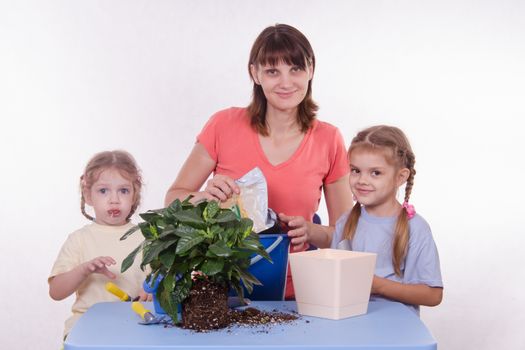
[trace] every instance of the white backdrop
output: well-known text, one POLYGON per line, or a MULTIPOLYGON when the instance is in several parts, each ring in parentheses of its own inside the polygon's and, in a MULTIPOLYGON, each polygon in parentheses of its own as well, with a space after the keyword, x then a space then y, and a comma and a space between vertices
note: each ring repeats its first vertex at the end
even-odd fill
MULTIPOLYGON (((99 150, 126 149, 136 156, 146 181, 142 211, 160 207, 166 191, 191 148, 196 134, 213 112, 230 106, 245 106, 252 92, 246 65, 250 46, 260 30, 273 23, 288 23, 300 29, 311 41, 318 62, 314 83, 314 96, 320 107, 319 118, 339 126, 347 143, 359 129, 378 123, 394 124, 404 129, 412 141, 418 163, 412 202, 431 225, 440 252, 445 291, 443 303, 436 308, 422 308, 422 318, 443 349, 525 349, 525 298, 522 262, 524 170, 521 118, 525 116, 525 6, 523 1, 420 1, 323 1, 319 0, 213 1, 0 1, 0 195, 2 306, 0 349, 59 349, 60 336, 73 299, 55 303, 48 296, 47 275, 66 235, 86 223, 79 210, 78 179, 87 160, 99 150)), ((326 221, 325 207, 320 208, 321 217, 326 221)))

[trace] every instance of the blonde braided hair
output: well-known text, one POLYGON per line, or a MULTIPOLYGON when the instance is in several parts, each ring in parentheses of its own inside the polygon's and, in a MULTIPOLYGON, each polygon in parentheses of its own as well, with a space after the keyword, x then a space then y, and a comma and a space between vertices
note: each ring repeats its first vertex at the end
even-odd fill
MULTIPOLYGON (((354 137, 348 152, 349 159, 353 151, 359 148, 365 148, 378 151, 391 150, 383 153, 392 155, 386 160, 395 165, 398 169, 407 168, 410 172, 406 182, 405 191, 404 202, 408 203, 412 190, 416 172, 415 167, 415 156, 408 140, 404 133, 397 127, 382 125, 378 125, 363 130, 354 137)), ((392 247, 393 250, 392 261, 396 275, 402 276, 401 270, 401 266, 407 252, 410 232, 409 233, 408 215, 405 210, 401 210, 396 223, 394 237, 392 247)), ((361 212, 361 204, 357 201, 352 209, 344 228, 344 238, 350 240, 354 237, 361 212)))

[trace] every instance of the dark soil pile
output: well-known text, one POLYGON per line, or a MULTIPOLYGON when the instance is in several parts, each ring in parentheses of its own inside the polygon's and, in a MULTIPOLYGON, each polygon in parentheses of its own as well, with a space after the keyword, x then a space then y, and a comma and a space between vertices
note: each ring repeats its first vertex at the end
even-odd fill
POLYGON ((227 287, 213 283, 203 279, 198 279, 194 281, 189 296, 182 305, 182 327, 199 331, 203 331, 224 328, 230 324, 229 315, 229 310, 227 302, 227 287))
POLYGON ((259 326, 263 325, 266 326, 276 324, 286 323, 291 322, 299 318, 296 315, 280 312, 278 310, 274 310, 271 312, 261 311, 252 307, 250 307, 243 310, 230 310, 230 319, 232 324, 252 326, 259 326))
POLYGON ((227 300, 227 288, 222 286, 210 283, 208 280, 196 280, 193 285, 189 296, 182 305, 182 328, 191 329, 200 332, 204 332, 236 325, 253 327, 266 326, 291 322, 299 318, 295 315, 281 312, 274 310, 271 312, 261 311, 253 307, 249 307, 243 310, 232 310, 228 307, 227 300))

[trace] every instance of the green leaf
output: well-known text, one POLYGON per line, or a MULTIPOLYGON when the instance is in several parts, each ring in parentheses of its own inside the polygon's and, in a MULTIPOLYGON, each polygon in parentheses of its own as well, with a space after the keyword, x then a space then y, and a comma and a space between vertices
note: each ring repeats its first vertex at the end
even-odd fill
POLYGON ((175 287, 175 279, 173 275, 168 273, 168 275, 164 277, 157 290, 156 296, 161 306, 165 311, 172 319, 174 323, 178 323, 177 304, 173 297, 173 291, 175 287))
POLYGON ((150 224, 149 228, 151 233, 153 234, 154 238, 158 238, 158 231, 156 226, 152 224, 150 224))
POLYGON ((165 220, 161 217, 155 223, 159 230, 159 232, 163 232, 165 229, 167 224, 165 220))
POLYGON ((249 272, 247 271, 239 270, 240 275, 241 279, 249 294, 251 294, 253 290, 253 285, 262 285, 262 283, 254 276, 249 272))
POLYGON ((191 276, 191 269, 189 268, 189 264, 186 258, 183 262, 176 262, 172 267, 172 272, 179 275, 190 274, 191 276))
POLYGON ((223 241, 219 241, 209 246, 208 251, 209 252, 213 253, 214 256, 223 257, 227 257, 232 256, 233 252, 223 241))
POLYGON ((203 212, 203 216, 205 221, 208 221, 216 216, 220 209, 218 202, 214 201, 209 201, 206 207, 203 212))
POLYGON ((143 223, 139 223, 138 225, 140 228, 143 235, 146 240, 150 240, 155 239, 155 235, 152 232, 150 228, 150 224, 147 222, 141 222, 143 223))
POLYGON ((204 257, 200 256, 199 256, 190 260, 189 267, 191 270, 195 270, 197 271, 199 270, 198 266, 204 261, 204 257))
POLYGON ((174 230, 174 234, 180 237, 184 237, 190 235, 196 234, 197 231, 198 230, 190 226, 184 225, 180 225, 174 230))
POLYGON ((152 211, 147 211, 146 213, 142 213, 138 215, 145 221, 151 223, 153 223, 158 219, 162 217, 158 212, 152 211))
POLYGON ((170 224, 170 225, 165 226, 165 227, 160 234, 159 233, 158 239, 164 239, 169 236, 172 235, 175 237, 175 230, 176 230, 174 226, 170 224))
POLYGON ((207 248, 204 243, 203 245, 199 245, 193 249, 190 250, 190 254, 186 257, 189 259, 192 259, 198 257, 204 257, 206 254, 206 248, 207 248))
POLYGON ((149 245, 147 251, 144 252, 144 255, 142 263, 143 265, 147 265, 148 264, 154 260, 159 259, 159 254, 161 253, 172 245, 178 241, 173 240, 165 241, 156 240, 149 245))
POLYGON ((234 222, 238 221, 238 219, 234 212, 228 209, 224 209, 218 214, 216 218, 215 218, 217 223, 225 223, 234 222))
POLYGON ((120 240, 124 240, 140 228, 138 225, 136 225, 132 227, 120 238, 120 240))
POLYGON ((183 209, 187 208, 191 208, 195 206, 190 202, 191 198, 193 198, 193 195, 189 195, 181 204, 181 205, 183 209))
POLYGON ((232 249, 233 252, 232 257, 238 260, 245 260, 249 262, 251 257, 254 253, 253 251, 236 248, 232 249))
POLYGON ((237 297, 238 295, 242 302, 245 302, 244 297, 244 290, 239 282, 235 283, 232 283, 232 286, 236 292, 237 295, 237 297))
POLYGON ((253 226, 253 222, 251 219, 247 218, 241 218, 240 223, 240 230, 242 233, 242 239, 244 239, 248 237, 252 232, 253 226))
POLYGON ((229 247, 234 247, 232 246, 237 245, 236 232, 235 228, 233 227, 228 227, 221 235, 222 238, 226 243, 229 247))
POLYGON ((198 234, 199 233, 195 233, 193 234, 189 234, 180 238, 177 244, 176 250, 175 253, 179 255, 181 255, 185 253, 200 243, 205 240, 205 237, 198 234))
POLYGON ((173 293, 174 302, 177 303, 181 303, 189 296, 192 283, 190 275, 182 277, 179 281, 178 280, 173 293))
POLYGON ((224 229, 219 225, 215 224, 207 228, 207 236, 215 240, 217 236, 218 237, 222 240, 226 241, 227 239, 225 235, 224 234, 224 229))
POLYGON ((204 221, 198 213, 194 210, 188 210, 184 211, 180 211, 173 214, 174 218, 185 224, 189 225, 195 228, 205 228, 206 226, 204 221))
POLYGON ((159 254, 159 258, 162 264, 168 269, 172 266, 175 260, 175 255, 172 250, 166 250, 168 251, 163 251, 163 252, 159 254))
POLYGON ((252 238, 247 238, 240 243, 239 246, 240 247, 248 249, 255 250, 264 249, 264 245, 263 247, 259 240, 251 239, 252 238))
POLYGON ((179 199, 175 199, 168 207, 168 209, 172 209, 175 212, 180 211, 182 208, 182 204, 180 200, 179 199))
POLYGON ((262 285, 260 281, 253 275, 248 271, 246 270, 247 271, 240 270, 240 275, 243 282, 244 283, 246 284, 246 282, 250 283, 254 285, 262 285))
MULTIPOLYGON (((152 271, 156 271, 157 272, 161 270, 161 269, 163 270, 164 271, 168 269, 163 269, 163 266, 160 260, 155 260, 150 263, 149 264, 150 267, 152 271)), ((141 269, 143 269, 148 265, 145 265, 141 264, 141 269)))
POLYGON ((224 265, 224 260, 220 259, 211 259, 211 258, 205 260, 201 267, 201 271, 206 275, 208 276, 212 276, 220 272, 221 272, 222 269, 224 265))
POLYGON ((143 247, 145 242, 141 242, 139 246, 134 249, 122 262, 121 267, 121 273, 125 272, 130 266, 132 266, 136 255, 143 247))

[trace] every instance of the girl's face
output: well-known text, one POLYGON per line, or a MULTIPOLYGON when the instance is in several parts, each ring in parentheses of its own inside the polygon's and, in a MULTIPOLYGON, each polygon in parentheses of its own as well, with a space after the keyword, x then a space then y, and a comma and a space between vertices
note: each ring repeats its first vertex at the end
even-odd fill
POLYGON ((308 64, 304 70, 298 66, 288 64, 281 61, 276 65, 251 65, 251 73, 255 83, 261 86, 267 101, 269 109, 275 109, 281 111, 294 111, 304 99, 308 90, 308 84, 313 76, 313 68, 308 64))
POLYGON ((402 185, 408 177, 409 170, 405 168, 400 170, 393 165, 387 162, 384 150, 371 150, 358 148, 352 151, 350 155, 350 184, 351 190, 357 201, 364 205, 368 213, 377 216, 394 216, 398 214, 400 205, 396 198, 398 187, 402 185))
POLYGON ((89 190, 85 194, 86 203, 94 208, 95 214, 95 222, 102 225, 108 225, 115 226, 124 225, 134 203, 134 190, 132 182, 128 179, 122 176, 118 169, 111 168, 102 171, 89 190))

